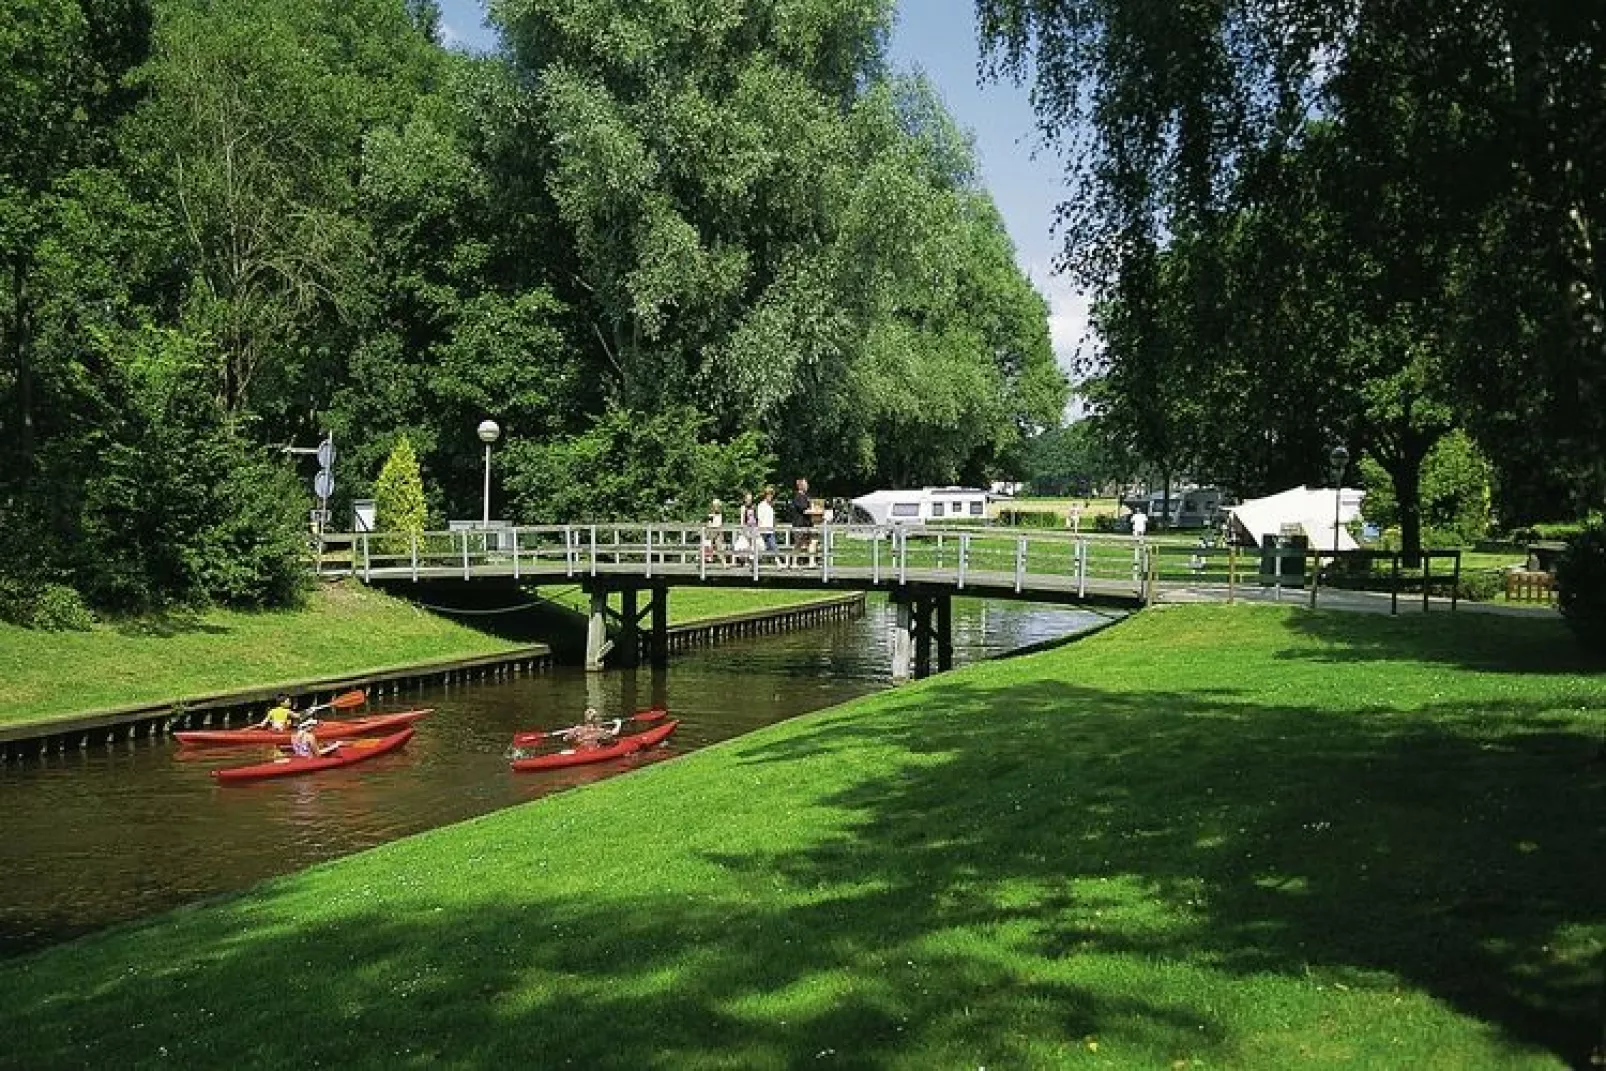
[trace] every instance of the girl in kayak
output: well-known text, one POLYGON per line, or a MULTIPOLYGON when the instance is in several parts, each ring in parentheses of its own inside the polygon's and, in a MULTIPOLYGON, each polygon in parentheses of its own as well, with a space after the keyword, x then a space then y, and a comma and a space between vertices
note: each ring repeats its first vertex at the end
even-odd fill
POLYGON ((254 728, 265 729, 282 732, 290 729, 297 716, 290 697, 286 694, 281 693, 277 698, 275 704, 254 728))
POLYGON ((597 710, 592 707, 587 707, 584 713, 582 723, 564 732, 563 739, 581 749, 595 749, 612 742, 617 736, 623 724, 622 719, 616 719, 610 723, 603 723, 597 710))
POLYGON ((317 722, 314 718, 303 722, 294 730, 291 740, 292 753, 295 757, 308 758, 325 756, 334 752, 339 746, 338 741, 325 747, 321 747, 313 730, 317 722))

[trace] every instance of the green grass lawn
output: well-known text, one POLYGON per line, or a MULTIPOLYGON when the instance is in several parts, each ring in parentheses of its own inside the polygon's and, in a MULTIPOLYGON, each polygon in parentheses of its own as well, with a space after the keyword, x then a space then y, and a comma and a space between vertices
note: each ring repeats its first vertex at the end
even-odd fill
POLYGON ((1584 1059, 1599 1033, 1606 904, 1599 891, 1606 766, 1595 760, 1606 693, 1599 665, 1577 658, 1557 621, 1440 615, 1397 619, 1258 606, 1160 608, 1066 648, 962 670, 779 725, 671 763, 414 838, 266 884, 251 892, 0 965, 0 1006, 8 1011, 4 1061, 14 1066, 541 1066, 765 1069, 802 1067, 1555 1068, 1584 1059))
MULTIPOLYGON (((224 611, 179 614, 100 625, 88 633, 34 631, 0 623, 0 725, 73 715, 97 709, 182 698, 504 651, 519 645, 437 615, 353 581, 319 587, 304 611, 252 614, 224 611)), ((669 604, 675 624, 725 614, 815 601, 821 596, 813 592, 676 589, 669 604)), ((547 596, 566 606, 589 608, 588 597, 574 587, 551 589, 547 596)))
POLYGON ((98 625, 90 632, 39 632, 0 623, 0 723, 13 723, 123 705, 151 702, 358 672, 364 670, 510 650, 513 644, 429 613, 352 581, 317 589, 306 611, 256 614, 224 611, 179 614, 98 625))

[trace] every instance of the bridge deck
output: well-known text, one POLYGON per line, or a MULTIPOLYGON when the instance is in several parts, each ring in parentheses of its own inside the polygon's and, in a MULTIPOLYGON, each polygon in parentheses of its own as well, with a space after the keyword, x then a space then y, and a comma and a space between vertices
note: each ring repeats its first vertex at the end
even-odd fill
POLYGON ((776 550, 761 550, 756 561, 744 548, 759 541, 741 529, 713 530, 684 524, 546 527, 408 535, 375 533, 343 537, 350 554, 321 563, 322 573, 354 574, 370 581, 420 581, 458 578, 582 583, 595 588, 706 586, 898 591, 1131 607, 1152 595, 1151 552, 1146 544, 1121 537, 1077 538, 1065 533, 1007 533, 835 526, 816 530, 814 555, 789 544, 794 534, 780 531, 776 550), (745 536, 743 553, 731 549, 745 536))

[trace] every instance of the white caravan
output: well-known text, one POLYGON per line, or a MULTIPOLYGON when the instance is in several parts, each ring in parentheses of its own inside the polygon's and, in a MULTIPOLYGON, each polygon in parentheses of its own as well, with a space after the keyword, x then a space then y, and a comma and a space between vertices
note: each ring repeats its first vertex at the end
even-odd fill
POLYGON ((966 520, 983 524, 987 519, 987 504, 991 496, 985 489, 962 487, 927 487, 918 489, 876 491, 852 499, 852 523, 881 525, 898 524, 920 525, 935 521, 966 520))

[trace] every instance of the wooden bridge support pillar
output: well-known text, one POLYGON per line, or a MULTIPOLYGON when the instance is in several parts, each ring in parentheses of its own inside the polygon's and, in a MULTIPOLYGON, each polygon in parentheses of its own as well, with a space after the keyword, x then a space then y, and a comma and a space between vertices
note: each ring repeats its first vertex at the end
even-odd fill
POLYGON ((589 671, 601 671, 604 667, 604 660, 612 646, 607 637, 607 619, 610 613, 607 603, 608 593, 604 588, 590 591, 591 610, 588 622, 585 667, 589 671))
POLYGON ((608 653, 616 651, 618 665, 635 668, 640 662, 642 621, 649 616, 648 657, 653 666, 664 666, 668 658, 668 586, 647 587, 622 586, 615 589, 599 586, 591 590, 591 613, 588 627, 585 665, 588 671, 601 671, 608 653), (620 594, 620 610, 616 612, 607 605, 612 589, 620 594), (646 606, 638 606, 638 594, 647 594, 646 606), (613 641, 608 639, 610 624, 615 634, 613 641))
POLYGON ((932 671, 932 647, 936 647, 938 672, 952 668, 952 625, 951 598, 945 595, 917 594, 894 594, 892 598, 896 614, 892 658, 892 677, 896 682, 929 676, 932 671))

